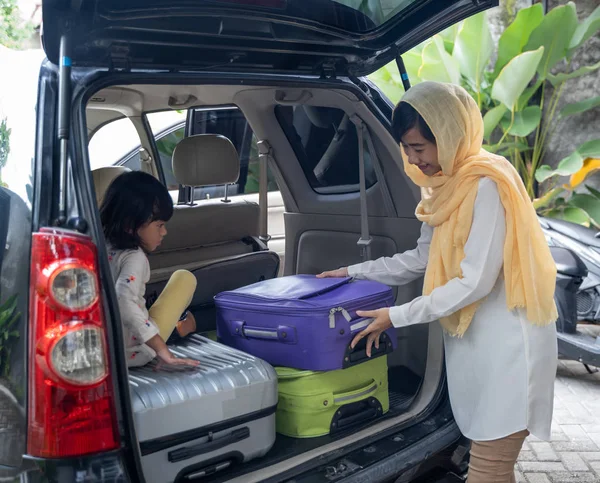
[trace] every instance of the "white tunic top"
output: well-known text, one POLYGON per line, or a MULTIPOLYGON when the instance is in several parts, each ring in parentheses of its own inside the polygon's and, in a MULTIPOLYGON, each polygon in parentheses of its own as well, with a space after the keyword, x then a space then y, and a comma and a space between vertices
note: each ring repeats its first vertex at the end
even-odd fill
MULTIPOLYGON (((456 422, 464 435, 475 442, 498 439, 526 429, 540 439, 550 440, 554 385, 557 362, 557 345, 555 324, 540 328, 528 322, 523 310, 509 311, 506 304, 505 286, 502 274, 505 233, 505 214, 496 185, 490 178, 482 178, 479 184, 470 236, 465 246, 465 258, 461 264, 463 277, 450 280, 446 285, 437 288, 428 296, 421 296, 408 303, 390 309, 390 317, 395 328, 416 324, 433 322, 474 302, 483 299, 468 329, 461 339, 444 333, 445 356, 450 400, 456 422)), ((378 281, 390 285, 402 285, 421 277, 425 272, 433 228, 423 223, 417 248, 389 258, 382 258, 349 267, 350 276, 378 281)))
POLYGON ((159 333, 158 327, 149 316, 144 297, 147 283, 150 277, 150 268, 147 256, 141 248, 124 250, 119 250, 109 247, 108 258, 115 286, 123 328, 127 362, 128 367, 141 366, 152 360, 156 355, 155 351, 144 343, 159 333))

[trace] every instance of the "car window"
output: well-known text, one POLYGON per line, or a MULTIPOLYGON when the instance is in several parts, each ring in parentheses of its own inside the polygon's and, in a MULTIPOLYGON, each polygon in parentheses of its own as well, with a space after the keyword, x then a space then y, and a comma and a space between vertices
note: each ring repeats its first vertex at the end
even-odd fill
MULTIPOLYGON (((112 166, 116 164, 122 164, 123 157, 132 150, 140 147, 140 138, 132 122, 127 118, 123 118, 109 123, 100 128, 93 136, 89 143, 88 150, 89 148, 90 164, 92 170, 103 167, 112 166)), ((127 166, 134 170, 140 170, 139 156, 138 154, 137 161, 133 160, 127 166)))
MULTIPOLYGON (((229 196, 258 193, 259 175, 259 158, 256 137, 252 131, 243 114, 237 107, 229 106, 208 109, 204 108, 196 109, 191 117, 190 134, 220 134, 231 140, 235 147, 240 158, 240 174, 238 182, 228 187, 229 196)), ((177 144, 185 136, 185 124, 180 124, 169 129, 158 130, 159 122, 164 121, 166 113, 148 113, 148 119, 153 132, 168 186, 170 190, 178 189, 178 185, 173 175, 172 168, 172 154, 177 144)), ((221 185, 199 187, 195 189, 194 199, 202 199, 208 197, 224 197, 225 187, 221 185)), ((268 191, 278 191, 278 187, 270 170, 268 170, 268 191)))
MULTIPOLYGON (((297 157, 311 187, 317 192, 330 194, 359 191, 359 162, 358 139, 356 127, 344 111, 336 108, 299 105, 297 106, 276 106, 275 111, 276 116, 297 157)), ((367 187, 371 186, 377 181, 367 144, 365 142, 364 147, 365 173, 367 187)))

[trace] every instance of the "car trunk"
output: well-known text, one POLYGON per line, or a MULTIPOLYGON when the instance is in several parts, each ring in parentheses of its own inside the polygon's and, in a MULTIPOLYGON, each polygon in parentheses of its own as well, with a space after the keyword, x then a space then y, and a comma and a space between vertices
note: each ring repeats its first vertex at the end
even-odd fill
MULTIPOLYGON (((159 84, 128 85, 110 87, 112 94, 123 88, 130 96, 121 96, 123 106, 118 101, 104 110, 93 103, 107 97, 106 90, 93 94, 87 112, 88 122, 93 125, 96 118, 108 117, 106 111, 123 112, 133 109, 126 99, 139 97, 149 111, 167 108, 169 94, 182 98, 211 99, 211 105, 237 105, 245 115, 258 139, 267 139, 277 153, 291 152, 291 157, 275 156, 273 166, 286 207, 287 257, 296 264, 286 264, 285 274, 311 273, 341 265, 360 261, 356 240, 360 237, 359 193, 330 193, 325 198, 311 188, 306 177, 299 178, 295 173, 300 168, 275 112, 283 98, 298 99, 304 91, 309 104, 324 109, 337 109, 349 116, 359 114, 369 127, 376 150, 376 158, 386 173, 388 184, 404 185, 406 189, 393 189, 394 217, 387 211, 379 200, 382 195, 382 180, 368 191, 375 256, 388 255, 413 247, 417 239, 419 225, 413 215, 418 196, 401 173, 399 152, 384 124, 371 111, 369 98, 349 82, 344 90, 335 82, 313 80, 304 83, 298 80, 271 86, 249 78, 242 86, 236 84, 214 83, 214 75, 212 83, 166 86, 159 84), (330 243, 322 243, 321 238, 329 239, 330 243)), ((418 423, 432 406, 442 387, 442 350, 441 333, 438 327, 425 325, 400 329, 397 333, 397 349, 388 356, 389 401, 391 409, 383 417, 354 424, 346 430, 320 437, 300 439, 277 434, 274 446, 266 455, 243 464, 236 464, 216 472, 210 481, 262 481, 292 469, 309 468, 333 455, 341 456, 363 441, 376 440, 379 435, 418 423)), ((420 281, 395 290, 397 303, 409 300, 419 293, 420 281)), ((214 328, 214 308, 205 305, 196 316, 204 330, 214 328)), ((228 288, 247 285, 250 275, 247 268, 243 272, 228 272, 228 288)), ((168 237, 188 239, 184 225, 172 220, 168 237)), ((172 265, 179 266, 181 262, 170 245, 165 248, 172 265)), ((139 384, 140 377, 147 381, 148 374, 134 372, 129 384, 139 384)), ((202 279, 210 292, 210 282, 217 283, 213 272, 210 276, 202 279)), ((143 442, 141 446, 145 460, 154 456, 143 442)), ((187 262, 195 247, 181 247, 187 262)), ((195 466, 183 473, 196 475, 201 469, 195 466)), ((151 267, 157 257, 162 257, 160 252, 150 255, 151 267)), ((210 465, 210 470, 219 466, 217 462, 210 465)), ((146 474, 147 481, 152 481, 152 475, 146 474)), ((194 421, 190 419, 190 429, 194 428, 194 421)), ((239 263, 236 258, 226 263, 239 263)))

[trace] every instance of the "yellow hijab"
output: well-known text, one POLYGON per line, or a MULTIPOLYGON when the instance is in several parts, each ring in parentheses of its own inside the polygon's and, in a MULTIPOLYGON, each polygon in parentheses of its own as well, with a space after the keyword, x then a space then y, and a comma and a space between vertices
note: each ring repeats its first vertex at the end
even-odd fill
MULTIPOLYGON (((485 176, 496 182, 506 217, 506 237, 504 247, 504 273, 508 309, 525 308, 528 320, 535 325, 545 325, 555 322, 557 314, 554 298, 556 266, 521 178, 510 162, 503 157, 492 154, 482 149, 484 125, 481 114, 473 98, 462 87, 434 82, 425 82, 412 87, 401 100, 408 103, 422 116, 435 136, 441 172, 431 177, 426 176, 415 166, 410 165, 403 152, 405 172, 422 189, 422 199, 416 210, 417 218, 435 228, 430 246, 429 259, 424 282, 424 294, 427 295, 453 278, 462 277, 460 265, 465 256, 464 247, 470 233, 479 179, 485 176)), ((480 301, 476 302, 439 321, 450 335, 462 336, 468 328, 480 301)))

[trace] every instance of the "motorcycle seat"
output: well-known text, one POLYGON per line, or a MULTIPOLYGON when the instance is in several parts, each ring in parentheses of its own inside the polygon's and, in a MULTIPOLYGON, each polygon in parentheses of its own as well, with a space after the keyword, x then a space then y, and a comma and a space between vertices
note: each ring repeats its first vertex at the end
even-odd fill
POLYGON ((596 231, 581 225, 561 220, 548 218, 543 218, 543 221, 549 225, 554 230, 564 235, 577 240, 592 247, 600 249, 600 239, 595 237, 596 231))

